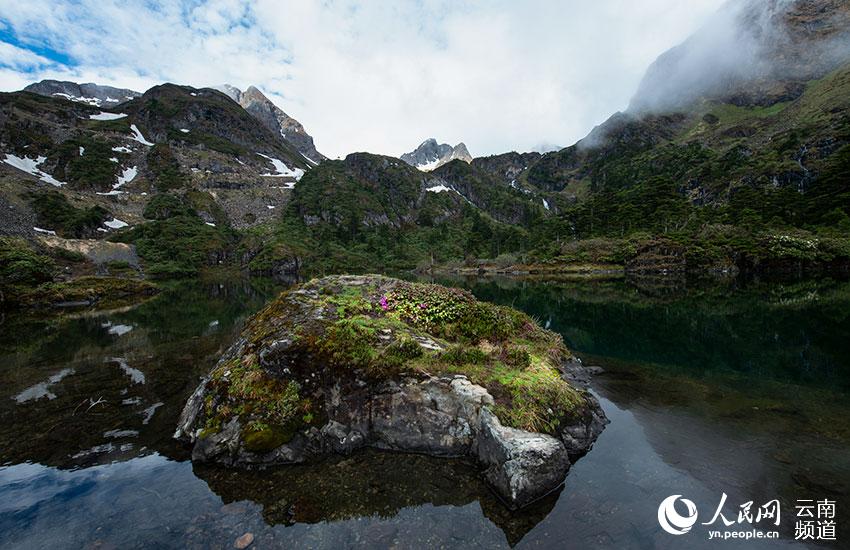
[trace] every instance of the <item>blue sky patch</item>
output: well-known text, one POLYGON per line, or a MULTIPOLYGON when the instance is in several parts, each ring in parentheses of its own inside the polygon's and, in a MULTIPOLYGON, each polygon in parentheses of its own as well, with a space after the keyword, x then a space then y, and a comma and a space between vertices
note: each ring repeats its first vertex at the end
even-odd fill
MULTIPOLYGON (((72 66, 76 65, 74 59, 64 52, 58 51, 48 46, 46 41, 38 41, 30 39, 24 41, 17 36, 7 21, 0 19, 0 41, 29 51, 35 54, 45 58, 55 63, 67 66, 72 66)), ((3 60, 0 58, 0 65, 4 65, 3 60)))

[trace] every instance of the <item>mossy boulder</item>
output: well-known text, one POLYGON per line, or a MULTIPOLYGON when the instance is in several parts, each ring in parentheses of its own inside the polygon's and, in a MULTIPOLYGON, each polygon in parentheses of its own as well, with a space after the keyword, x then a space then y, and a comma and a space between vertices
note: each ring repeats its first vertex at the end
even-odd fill
POLYGON ((249 320, 244 331, 191 396, 181 416, 176 436, 193 444, 192 459, 240 467, 304 462, 329 453, 347 453, 364 446, 442 456, 470 456, 479 462, 496 491, 512 506, 523 506, 560 485, 572 461, 588 451, 607 421, 596 399, 572 377, 580 369, 558 335, 543 329, 528 316, 513 309, 477 301, 469 292, 435 285, 414 283, 378 276, 336 276, 313 280, 285 292, 249 320))

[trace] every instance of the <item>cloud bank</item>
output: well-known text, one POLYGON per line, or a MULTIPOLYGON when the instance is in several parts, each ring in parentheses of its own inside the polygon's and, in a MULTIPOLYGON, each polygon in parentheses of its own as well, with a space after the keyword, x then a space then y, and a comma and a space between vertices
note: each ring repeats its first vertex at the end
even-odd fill
POLYGON ((176 2, 100 0, 0 0, 0 90, 15 90, 42 78, 89 81, 142 91, 164 81, 200 86, 229 83, 243 89, 254 83, 314 136, 318 149, 333 158, 358 150, 400 155, 430 136, 452 143, 464 141, 474 155, 537 149, 551 143, 570 145, 611 114, 626 107, 647 67, 660 53, 681 42, 722 5, 723 0, 643 0, 612 0, 460 1, 372 2, 329 0, 324 2, 208 0, 176 2))
POLYGON ((663 111, 687 105, 703 97, 724 97, 738 102, 767 104, 801 93, 804 82, 821 76, 850 57, 850 9, 840 0, 819 3, 817 10, 795 0, 737 0, 727 4, 707 19, 706 23, 683 43, 665 53, 651 65, 630 105, 630 112, 663 111))

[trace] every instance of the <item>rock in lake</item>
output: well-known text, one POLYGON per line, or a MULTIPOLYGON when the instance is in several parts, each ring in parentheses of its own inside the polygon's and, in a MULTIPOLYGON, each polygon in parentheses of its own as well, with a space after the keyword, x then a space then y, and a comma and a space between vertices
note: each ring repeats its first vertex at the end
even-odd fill
POLYGON ((286 291, 248 321, 246 328, 187 401, 175 436, 192 444, 192 460, 242 467, 300 463, 331 453, 346 454, 364 446, 439 456, 467 456, 477 460, 495 491, 512 507, 522 507, 561 485, 572 461, 588 451, 607 421, 596 399, 571 376, 567 382, 562 369, 572 358, 559 335, 540 328, 529 316, 509 308, 478 301, 467 291, 371 275, 367 276, 336 276, 317 279, 286 291))

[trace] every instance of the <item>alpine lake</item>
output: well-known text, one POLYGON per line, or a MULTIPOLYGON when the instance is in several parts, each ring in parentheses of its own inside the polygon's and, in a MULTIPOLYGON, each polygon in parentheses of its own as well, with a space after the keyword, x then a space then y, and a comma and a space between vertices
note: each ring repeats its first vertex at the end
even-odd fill
POLYGON ((602 367, 591 383, 610 421, 591 451, 575 463, 560 490, 520 511, 510 511, 490 492, 473 463, 370 450, 317 463, 246 472, 191 463, 188 450, 171 437, 185 400, 252 313, 288 285, 267 279, 193 281, 165 285, 161 294, 134 307, 111 311, 68 310, 59 314, 5 313, 0 335, 0 548, 233 548, 237 539, 250 532, 253 548, 678 548, 846 547, 850 542, 850 301, 850 280, 838 274, 814 278, 681 280, 673 277, 637 280, 623 277, 546 279, 434 277, 433 282, 467 288, 481 299, 519 308, 559 334, 584 364, 602 367), (835 541, 795 540, 798 500, 835 502, 835 541), (659 526, 659 503, 673 494, 693 501, 700 514, 689 534, 670 535, 659 526), (779 539, 710 540, 710 530, 779 531, 779 539), (770 502, 779 509, 780 523, 755 516, 770 502))

